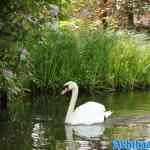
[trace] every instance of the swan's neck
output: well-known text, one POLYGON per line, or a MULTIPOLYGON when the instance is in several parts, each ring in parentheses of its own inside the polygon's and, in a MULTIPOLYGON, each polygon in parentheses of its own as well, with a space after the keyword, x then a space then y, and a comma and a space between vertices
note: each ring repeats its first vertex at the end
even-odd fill
POLYGON ((69 106, 65 120, 66 123, 69 123, 71 118, 71 114, 72 114, 75 108, 76 103, 78 95, 78 87, 74 89, 73 88, 71 98, 69 106))

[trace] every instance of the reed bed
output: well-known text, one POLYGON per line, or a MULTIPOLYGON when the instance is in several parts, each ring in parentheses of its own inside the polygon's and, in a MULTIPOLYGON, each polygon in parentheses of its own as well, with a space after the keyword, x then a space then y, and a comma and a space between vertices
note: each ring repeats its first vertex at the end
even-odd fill
MULTIPOLYGON (((27 45, 31 52, 31 56, 33 63, 33 77, 34 75, 33 83, 34 87, 42 89, 54 89, 61 87, 63 83, 69 80, 74 80, 79 84, 81 88, 91 90, 95 89, 100 90, 118 90, 122 89, 131 90, 139 88, 145 88, 149 87, 150 83, 150 45, 143 46, 141 40, 139 45, 138 41, 139 35, 137 37, 131 35, 126 32, 120 31, 115 32, 110 30, 100 31, 80 31, 76 32, 70 31, 64 31, 62 30, 57 32, 51 31, 47 32, 44 36, 29 43, 27 45)), ((144 44, 144 37, 143 42, 144 44)))

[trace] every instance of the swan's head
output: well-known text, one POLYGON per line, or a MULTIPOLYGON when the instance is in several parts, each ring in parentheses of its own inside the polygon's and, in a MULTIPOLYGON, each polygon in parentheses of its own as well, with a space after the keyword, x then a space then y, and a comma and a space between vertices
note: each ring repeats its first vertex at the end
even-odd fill
POLYGON ((65 83, 64 86, 64 90, 60 93, 63 95, 68 92, 71 91, 79 90, 78 89, 78 85, 76 83, 72 81, 69 81, 65 83))

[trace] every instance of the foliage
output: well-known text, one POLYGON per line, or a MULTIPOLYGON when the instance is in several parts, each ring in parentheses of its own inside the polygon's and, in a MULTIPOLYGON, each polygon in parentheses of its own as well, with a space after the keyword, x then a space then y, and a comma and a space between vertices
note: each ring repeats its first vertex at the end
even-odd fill
POLYGON ((68 14, 73 17, 76 18, 88 21, 90 20, 95 22, 96 21, 100 21, 104 26, 105 27, 111 23, 115 24, 116 27, 120 29, 129 28, 136 28, 136 27, 140 28, 144 27, 149 29, 149 24, 144 20, 148 20, 149 16, 149 4, 148 0, 142 0, 144 1, 138 0, 91 0, 93 1, 85 0, 80 0, 78 1, 72 0, 68 10, 68 14), (138 24, 137 22, 136 20, 138 20, 138 24))
MULTIPOLYGON (((58 0, 40 0, 36 1, 30 0, 23 1, 17 0, 0 1, 0 7, 1 11, 0 18, 0 42, 1 46, 0 51, 0 91, 8 93, 9 99, 23 91, 25 87, 30 87, 31 81, 32 78, 32 86, 42 89, 57 88, 68 80, 76 80, 83 87, 114 89, 123 88, 131 89, 149 85, 150 80, 149 77, 149 46, 144 48, 125 33, 114 32, 106 30, 99 31, 98 27, 101 23, 97 21, 93 23, 87 21, 85 22, 78 19, 69 22, 66 26, 73 31, 67 30, 64 24, 63 30, 51 31, 54 19, 49 9, 50 4, 54 4, 58 5, 61 11, 60 16, 67 16, 69 11, 72 11, 79 12, 89 6, 89 11, 93 11, 91 19, 93 20, 94 14, 98 15, 97 7, 99 4, 94 1, 88 4, 86 0, 80 0, 80 2, 65 0, 62 1, 58 0), (27 50, 22 47, 27 47, 27 50)), ((132 1, 126 0, 128 3, 118 4, 124 10, 117 10, 121 13, 132 13, 132 10, 138 12, 137 8, 142 4, 138 1, 135 6, 131 3, 133 5, 126 5, 131 2, 132 1)), ((96 15, 96 20, 98 19, 96 15)))
MULTIPOLYGON (((51 22, 52 17, 48 9, 48 1, 43 1, 39 0, 39 1, 28 0, 24 1, 16 0, 9 1, 11 0, 5 1, 5 0, 0 2, 0 7, 1 11, 0 16, 0 36, 1 34, 0 41, 1 46, 0 51, 0 95, 2 92, 7 93, 7 94, 10 100, 11 99, 23 90, 24 87, 28 87, 29 85, 31 75, 32 77, 31 69, 32 71, 31 59, 29 55, 29 51, 24 48, 23 47, 24 44, 27 39, 26 40, 27 35, 28 37, 37 38, 39 35, 40 26, 44 24, 49 24, 47 23, 51 22)), ((53 3, 57 3, 60 1, 53 1, 53 3)))
POLYGON ((66 5, 68 4, 70 0, 40 0, 36 1, 32 0, 9 0, 7 1, 5 0, 0 2, 0 7, 1 11, 0 16, 0 32, 1 38, 3 38, 6 40, 17 41, 24 40, 25 36, 34 28, 38 28, 41 24, 46 22, 46 23, 51 21, 52 16, 50 13, 49 5, 51 4, 55 4, 59 6, 57 7, 65 7, 65 3, 66 5))
MULTIPOLYGON (((20 49, 16 47, 17 48, 17 50, 13 49, 8 49, 2 53, 1 52, 1 57, 4 58, 0 60, 0 90, 3 94, 3 92, 7 94, 9 100, 11 100, 20 93, 23 89, 24 82, 25 80, 28 84, 27 77, 29 81, 31 76, 32 76, 31 71, 31 63, 29 59, 29 55, 26 49, 24 48, 20 49)), ((16 48, 15 47, 11 47, 14 48, 16 48)))
POLYGON ((71 65, 77 62, 78 56, 74 57, 73 53, 78 53, 78 51, 76 47, 75 38, 71 33, 55 32, 51 31, 53 32, 48 33, 47 37, 44 37, 38 40, 34 41, 34 43, 30 43, 29 47, 32 51, 31 52, 33 61, 34 69, 34 83, 39 87, 47 88, 51 87, 56 88, 60 83, 62 84, 64 80, 68 80, 66 79, 71 78, 74 76, 74 72, 78 69, 71 66, 71 65), (71 64, 69 63, 71 60, 71 64))
POLYGON ((62 85, 66 81, 70 80, 74 80, 78 82, 82 88, 90 87, 92 89, 104 89, 108 90, 123 89, 131 89, 145 87, 150 84, 149 71, 150 57, 148 53, 150 48, 149 46, 141 49, 141 45, 136 43, 136 37, 132 38, 127 32, 120 32, 122 31, 115 32, 111 30, 96 31, 92 30, 82 31, 77 31, 61 30, 57 32, 49 31, 43 31, 47 34, 41 34, 41 38, 25 44, 31 51, 31 55, 33 59, 33 74, 34 78, 33 82, 35 87, 42 89, 55 89, 62 85))

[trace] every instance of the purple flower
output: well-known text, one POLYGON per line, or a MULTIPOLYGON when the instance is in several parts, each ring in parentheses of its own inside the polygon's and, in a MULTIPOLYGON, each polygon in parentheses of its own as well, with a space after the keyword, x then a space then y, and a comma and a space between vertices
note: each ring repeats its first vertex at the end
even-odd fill
POLYGON ((27 55, 28 52, 26 48, 22 48, 21 50, 21 54, 27 55))
POLYGON ((49 9, 50 13, 53 17, 57 17, 59 13, 59 7, 57 5, 49 4, 49 9))
POLYGON ((20 60, 26 60, 26 56, 28 55, 28 52, 26 48, 23 48, 21 49, 20 60))
POLYGON ((13 77, 13 72, 12 71, 8 69, 4 69, 3 72, 4 77, 9 77, 9 78, 13 77))

